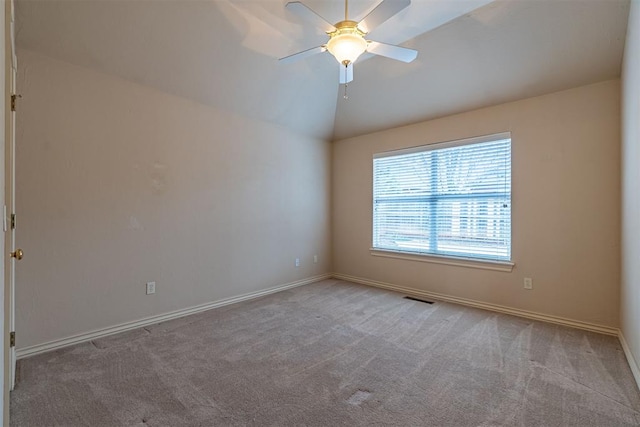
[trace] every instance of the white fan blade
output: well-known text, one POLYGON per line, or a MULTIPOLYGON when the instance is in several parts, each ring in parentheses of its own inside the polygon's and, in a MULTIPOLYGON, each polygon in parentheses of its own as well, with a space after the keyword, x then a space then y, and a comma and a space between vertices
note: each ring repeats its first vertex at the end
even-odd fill
POLYGON ((318 28, 327 33, 335 31, 337 29, 333 25, 328 22, 314 11, 302 3, 297 1, 287 3, 285 7, 293 13, 313 24, 318 28))
POLYGON ((373 41, 368 41, 367 52, 408 63, 412 62, 417 57, 418 51, 415 50, 394 45, 391 45, 373 41))
POLYGON ((363 32, 368 33, 387 20, 411 4, 411 0, 384 0, 362 20, 358 24, 358 26, 363 32))
POLYGON ((326 51, 326 46, 320 46, 312 48, 278 59, 283 63, 289 63, 293 62, 315 55, 326 51))
POLYGON ((340 84, 344 84, 349 83, 354 80, 353 79, 353 63, 350 63, 348 66, 340 65, 340 84))

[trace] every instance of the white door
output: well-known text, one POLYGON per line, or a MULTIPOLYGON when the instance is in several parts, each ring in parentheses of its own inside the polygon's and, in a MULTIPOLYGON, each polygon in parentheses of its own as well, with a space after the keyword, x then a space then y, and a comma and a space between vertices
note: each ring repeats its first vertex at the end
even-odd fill
MULTIPOLYGON (((13 0, 10 0, 10 20, 9 24, 10 38, 9 48, 10 52, 8 76, 9 82, 9 96, 11 96, 11 106, 10 117, 7 123, 6 159, 6 182, 5 195, 7 214, 6 248, 10 254, 6 275, 7 280, 6 285, 9 289, 8 313, 9 329, 15 338, 15 261, 22 259, 22 250, 15 247, 16 212, 15 205, 15 134, 16 116, 15 107, 17 103, 16 81, 17 73, 17 60, 15 48, 15 12, 13 0)), ((9 357, 10 371, 9 386, 12 391, 15 385, 16 363, 15 341, 9 350, 9 357)))

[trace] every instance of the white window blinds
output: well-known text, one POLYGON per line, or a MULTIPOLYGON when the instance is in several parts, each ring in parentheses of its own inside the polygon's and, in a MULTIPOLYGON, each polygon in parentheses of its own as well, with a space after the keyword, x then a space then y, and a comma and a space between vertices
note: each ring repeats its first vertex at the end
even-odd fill
POLYGON ((511 139, 509 133, 420 147, 375 155, 373 162, 373 249, 494 260, 510 260, 511 244, 511 139))

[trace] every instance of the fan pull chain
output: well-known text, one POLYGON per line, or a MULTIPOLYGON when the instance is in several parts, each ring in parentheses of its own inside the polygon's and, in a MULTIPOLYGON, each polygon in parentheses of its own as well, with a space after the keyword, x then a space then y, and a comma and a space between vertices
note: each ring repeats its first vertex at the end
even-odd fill
POLYGON ((345 80, 344 88, 344 92, 343 99, 347 100, 348 99, 348 95, 347 91, 348 85, 347 81, 348 79, 348 65, 345 65, 344 71, 345 75, 345 77, 344 82, 345 80))

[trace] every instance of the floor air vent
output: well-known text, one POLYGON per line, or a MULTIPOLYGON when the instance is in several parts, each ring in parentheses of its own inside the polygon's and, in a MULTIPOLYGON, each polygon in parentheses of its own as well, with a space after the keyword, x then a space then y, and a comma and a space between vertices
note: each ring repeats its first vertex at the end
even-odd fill
POLYGON ((424 303, 428 304, 432 304, 435 302, 431 301, 425 300, 413 297, 407 296, 403 297, 406 299, 407 299, 424 303))

